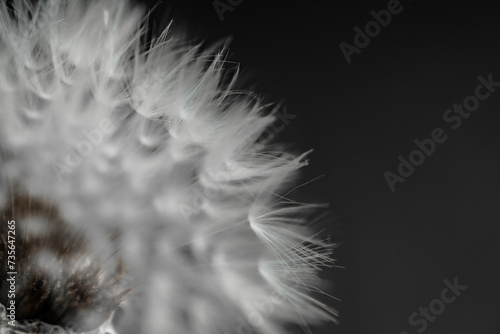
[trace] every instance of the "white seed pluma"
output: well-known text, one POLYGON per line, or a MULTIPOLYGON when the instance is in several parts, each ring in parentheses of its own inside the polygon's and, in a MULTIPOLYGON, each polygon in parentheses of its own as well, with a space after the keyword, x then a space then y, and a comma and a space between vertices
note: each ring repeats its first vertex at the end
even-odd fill
MULTIPOLYGON (((295 324, 307 330, 308 324, 336 320, 336 310, 314 296, 323 285, 317 274, 322 268, 333 266, 332 244, 318 237, 309 224, 312 216, 323 209, 321 205, 299 203, 288 198, 298 169, 307 164, 307 153, 295 154, 274 141, 270 128, 280 108, 265 104, 252 94, 238 90, 238 66, 226 64, 226 45, 210 48, 190 44, 167 31, 149 43, 144 43, 146 20, 142 9, 124 0, 89 1, 45 0, 36 2, 0 0, 0 207, 9 206, 15 193, 21 193, 55 208, 64 223, 85 237, 87 247, 72 258, 75 268, 97 268, 95 277, 84 282, 97 290, 92 295, 93 304, 77 313, 68 321, 68 314, 50 317, 39 307, 26 313, 47 320, 40 324, 49 332, 86 330, 103 333, 288 333, 287 324, 295 324), (119 300, 108 318, 97 318, 89 310, 94 307, 106 309, 110 291, 115 290, 119 300), (111 278, 116 278, 113 286, 106 285, 107 296, 100 301, 99 285, 111 278), (124 265, 117 279, 111 271, 124 265)), ((43 249, 44 244, 37 244, 38 250, 28 256, 31 267, 43 267, 62 256, 43 249)), ((42 222, 44 209, 26 215, 24 229, 30 233, 48 233, 42 222)), ((59 270, 47 283, 51 290, 42 302, 50 304, 51 293, 62 288, 65 270, 59 270)), ((16 323, 18 332, 33 326, 35 319, 18 319, 16 323)), ((4 312, 0 317, 2 333, 10 326, 4 312)), ((27 278, 19 274, 19 289, 27 278)))

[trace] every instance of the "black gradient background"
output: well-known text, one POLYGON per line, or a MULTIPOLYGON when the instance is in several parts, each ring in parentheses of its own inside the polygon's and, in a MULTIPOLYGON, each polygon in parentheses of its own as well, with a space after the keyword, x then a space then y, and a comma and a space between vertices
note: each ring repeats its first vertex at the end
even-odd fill
POLYGON ((353 44, 355 26, 362 28, 372 18, 369 11, 387 9, 387 1, 324 1, 306 2, 245 0, 220 21, 211 1, 178 0, 161 2, 150 17, 160 27, 168 22, 161 17, 175 18, 174 25, 187 27, 191 37, 212 42, 231 36, 228 59, 238 62, 254 88, 272 101, 283 101, 289 113, 297 115, 279 136, 280 141, 291 142, 301 150, 315 149, 310 158, 310 166, 304 169, 304 182, 324 174, 320 179, 303 188, 303 192, 316 194, 330 203, 336 220, 329 227, 331 233, 339 234, 344 243, 336 252, 339 264, 346 267, 324 273, 335 282, 335 295, 341 298, 339 326, 332 324, 310 329, 315 333, 353 333, 398 334, 403 331, 413 334, 421 327, 409 326, 408 316, 441 295, 444 280, 458 277, 458 282, 469 287, 422 332, 428 334, 500 334, 500 283, 498 229, 500 222, 500 146, 498 124, 500 109, 500 86, 455 132, 442 119, 444 111, 472 94, 479 83, 477 77, 492 74, 493 80, 500 81, 500 21, 493 2, 479 2, 438 4, 434 2, 400 1, 404 11, 392 17, 391 22, 348 64, 339 47, 342 41, 353 44), (430 137, 432 129, 442 127, 448 137, 404 183, 397 183, 395 193, 391 192, 383 176, 384 171, 397 172, 398 155, 408 156, 416 147, 413 141, 430 137))

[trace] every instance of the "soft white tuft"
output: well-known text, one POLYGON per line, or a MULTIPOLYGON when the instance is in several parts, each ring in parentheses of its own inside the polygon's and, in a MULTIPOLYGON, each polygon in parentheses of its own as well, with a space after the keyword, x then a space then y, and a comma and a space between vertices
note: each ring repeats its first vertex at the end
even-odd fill
POLYGON ((18 184, 26 192, 57 204, 64 220, 94 236, 97 249, 106 243, 102 235, 117 229, 122 232, 113 242, 122 250, 128 272, 127 280, 134 288, 114 318, 118 333, 236 333, 241 332, 286 333, 282 323, 306 324, 335 319, 336 311, 312 297, 310 291, 317 291, 321 283, 317 275, 320 268, 332 265, 331 245, 312 234, 306 225, 311 214, 322 206, 314 204, 299 204, 283 197, 297 170, 307 164, 306 153, 295 155, 274 143, 266 130, 275 120, 277 110, 234 88, 239 71, 229 69, 224 61, 225 47, 214 51, 183 43, 166 31, 147 47, 139 43, 145 29, 141 10, 122 0, 67 1, 45 0, 32 7, 27 1, 14 0, 12 6, 0 0, 0 169, 0 205, 8 198, 12 184, 18 184))

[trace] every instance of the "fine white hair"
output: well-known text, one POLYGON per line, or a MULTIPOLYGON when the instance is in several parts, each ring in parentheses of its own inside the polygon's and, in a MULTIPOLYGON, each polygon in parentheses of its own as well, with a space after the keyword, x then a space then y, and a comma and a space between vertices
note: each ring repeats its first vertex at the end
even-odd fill
POLYGON ((334 265, 331 242, 317 236, 309 224, 322 205, 314 203, 301 203, 288 198, 297 171, 307 164, 307 153, 296 153, 275 142, 270 127, 281 107, 266 104, 252 94, 237 89, 238 67, 226 63, 226 45, 210 48, 189 44, 166 31, 147 45, 142 42, 146 23, 141 9, 124 0, 81 1, 45 0, 36 2, 0 0, 0 207, 8 201, 14 183, 24 192, 55 204, 65 221, 88 235, 93 249, 118 249, 127 267, 126 284, 133 286, 115 315, 114 323, 117 333, 288 333, 284 323, 303 326, 324 321, 336 321, 337 311, 313 295, 322 287, 317 271, 334 265), (119 236, 109 241, 109 231, 119 231, 119 236))

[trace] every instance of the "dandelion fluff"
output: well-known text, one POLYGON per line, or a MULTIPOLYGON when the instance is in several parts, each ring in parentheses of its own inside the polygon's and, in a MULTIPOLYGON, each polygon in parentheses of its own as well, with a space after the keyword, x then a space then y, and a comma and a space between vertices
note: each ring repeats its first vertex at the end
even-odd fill
MULTIPOLYGON (((149 44, 140 44, 146 28, 142 10, 124 0, 81 1, 47 0, 37 2, 0 0, 0 203, 3 220, 15 219, 18 227, 18 246, 17 269, 21 273, 16 284, 19 295, 15 330, 20 333, 41 330, 47 332, 150 333, 286 333, 284 324, 306 325, 336 319, 337 311, 312 296, 322 287, 317 271, 333 265, 331 244, 313 234, 308 226, 311 215, 322 209, 322 205, 298 203, 286 198, 298 170, 307 164, 307 153, 294 154, 275 142, 269 129, 279 109, 237 90, 238 69, 225 62, 226 45, 210 48, 184 43, 167 30, 149 44)), ((10 325, 6 316, 6 285, 1 286, 0 332, 4 333, 10 325)), ((6 228, 2 227, 2 284, 5 280, 6 228)))

